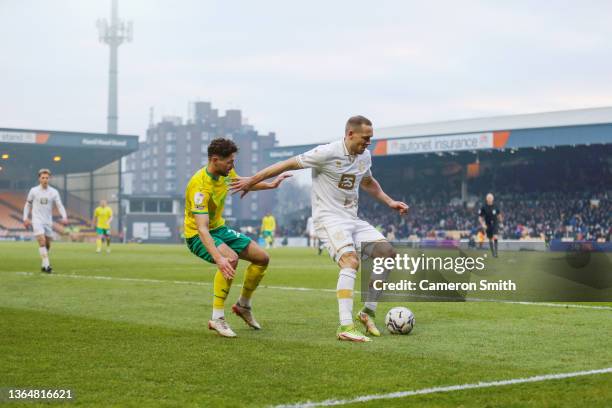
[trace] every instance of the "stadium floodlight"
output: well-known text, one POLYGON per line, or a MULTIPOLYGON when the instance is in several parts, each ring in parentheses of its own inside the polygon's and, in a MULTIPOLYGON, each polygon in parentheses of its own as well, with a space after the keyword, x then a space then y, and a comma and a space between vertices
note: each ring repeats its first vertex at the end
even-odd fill
POLYGON ((1 158, 4 160, 10 159, 8 158, 10 157, 9 154, 5 154, 7 153, 3 154, 2 154, 1 158))
POLYGON ((125 42, 131 42, 133 38, 133 25, 131 21, 124 21, 119 19, 118 14, 118 0, 112 0, 111 5, 111 17, 109 21, 105 19, 98 19, 96 23, 98 30, 99 42, 109 45, 110 51, 109 74, 108 106, 107 127, 107 134, 118 134, 118 47, 125 42))
POLYGON ((54 156, 53 159, 54 162, 60 162, 62 159, 62 157, 58 155, 56 156, 54 156))
MULTIPOLYGON (((107 130, 107 134, 118 134, 118 47, 125 42, 131 42, 133 38, 133 25, 131 21, 126 22, 119 19, 118 12, 118 0, 111 0, 111 12, 110 21, 100 18, 97 22, 99 41, 108 45, 110 49, 109 72, 108 95, 107 130)), ((122 189, 122 162, 120 158, 117 162, 118 169, 119 191, 122 189)), ((118 210, 118 220, 119 230, 122 231, 122 206, 120 202, 118 210)))

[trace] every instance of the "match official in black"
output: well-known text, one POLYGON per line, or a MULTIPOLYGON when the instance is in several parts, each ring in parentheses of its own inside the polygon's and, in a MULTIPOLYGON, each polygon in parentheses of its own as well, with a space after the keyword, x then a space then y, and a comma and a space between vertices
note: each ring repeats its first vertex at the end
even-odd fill
POLYGON ((494 204, 494 197, 492 193, 486 195, 486 202, 479 211, 479 220, 482 227, 486 232, 487 237, 489 240, 489 245, 493 256, 498 257, 498 228, 503 219, 501 212, 494 204))

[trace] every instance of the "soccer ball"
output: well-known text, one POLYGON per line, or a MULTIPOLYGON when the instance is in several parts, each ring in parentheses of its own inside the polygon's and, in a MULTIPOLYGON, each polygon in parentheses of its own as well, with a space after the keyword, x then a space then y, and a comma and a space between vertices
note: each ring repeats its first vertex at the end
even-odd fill
POLYGON ((390 309, 385 318, 385 324, 387 328, 391 334, 407 334, 411 332, 414 326, 415 322, 415 318, 413 312, 409 309, 405 307, 395 307, 390 309))

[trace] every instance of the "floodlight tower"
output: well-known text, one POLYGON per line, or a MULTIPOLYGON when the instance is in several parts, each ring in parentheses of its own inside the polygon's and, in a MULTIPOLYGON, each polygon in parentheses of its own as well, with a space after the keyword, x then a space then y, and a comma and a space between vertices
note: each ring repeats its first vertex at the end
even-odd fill
POLYGON ((121 44, 125 42, 132 42, 133 29, 132 22, 126 22, 118 18, 118 0, 111 0, 111 14, 110 23, 105 19, 99 19, 97 22, 100 42, 108 44, 110 49, 109 74, 108 106, 107 123, 107 134, 118 134, 118 49, 121 44))
MULTIPOLYGON (((123 42, 132 42, 132 22, 126 22, 118 18, 118 0, 111 0, 111 11, 110 22, 105 19, 99 19, 97 22, 99 37, 99 41, 108 45, 110 49, 109 72, 108 106, 107 121, 107 134, 118 134, 118 48, 123 42)), ((111 164, 100 170, 97 174, 102 175, 117 175, 118 181, 117 205, 118 215, 117 219, 119 232, 123 235, 123 213, 122 192, 123 188, 122 173, 122 158, 116 162, 111 164)), ((92 172, 91 177, 90 188, 92 192, 91 207, 90 213, 93 212, 93 203, 94 177, 92 172)))

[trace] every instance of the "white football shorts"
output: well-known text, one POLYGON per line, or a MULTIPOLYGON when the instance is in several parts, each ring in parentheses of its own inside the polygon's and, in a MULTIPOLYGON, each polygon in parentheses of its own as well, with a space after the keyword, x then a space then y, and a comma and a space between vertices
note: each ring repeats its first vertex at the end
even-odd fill
POLYGON ((359 219, 343 219, 331 220, 327 219, 319 224, 316 230, 317 236, 326 248, 336 263, 344 253, 351 252, 359 252, 361 249, 361 243, 364 242, 385 240, 384 235, 367 222, 359 219))
POLYGON ((33 230, 33 235, 35 236, 44 235, 48 237, 52 237, 54 236, 53 229, 51 224, 41 223, 34 223, 32 224, 33 230))

